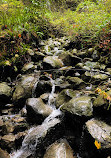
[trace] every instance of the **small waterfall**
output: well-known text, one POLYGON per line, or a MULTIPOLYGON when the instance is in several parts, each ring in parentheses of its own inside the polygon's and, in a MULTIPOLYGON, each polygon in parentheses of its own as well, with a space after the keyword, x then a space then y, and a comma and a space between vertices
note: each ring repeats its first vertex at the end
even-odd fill
MULTIPOLYGON (((49 96, 48 104, 51 106, 52 106, 53 110, 51 114, 45 119, 41 125, 34 127, 33 127, 28 130, 28 134, 25 137, 22 143, 22 147, 17 151, 12 153, 10 156, 10 158, 26 158, 32 154, 34 154, 35 153, 37 144, 40 144, 42 140, 40 139, 43 138, 46 136, 47 132, 50 128, 55 126, 57 124, 61 122, 59 118, 55 118, 62 115, 62 111, 61 113, 60 109, 56 109, 54 105, 51 104, 51 100, 53 99, 53 95, 55 91, 55 86, 54 81, 50 76, 50 78, 52 85, 52 90, 49 96)), ((34 85, 36 86, 38 82, 34 85)))
POLYGON ((48 105, 53 107, 55 110, 55 106, 53 105, 52 105, 51 101, 52 101, 55 90, 55 86, 54 81, 51 77, 49 77, 52 85, 52 90, 50 94, 49 93, 48 105))
MULTIPOLYGON (((35 92, 37 85, 37 83, 38 85, 40 74, 38 78, 37 76, 37 79, 32 90, 32 98, 35 98, 36 96, 35 92)), ((36 73, 41 73, 38 71, 36 71, 36 73)))

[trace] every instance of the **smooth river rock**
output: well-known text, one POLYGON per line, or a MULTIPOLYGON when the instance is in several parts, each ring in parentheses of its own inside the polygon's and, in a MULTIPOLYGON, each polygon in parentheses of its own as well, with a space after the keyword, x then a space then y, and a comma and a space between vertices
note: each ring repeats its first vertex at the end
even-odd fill
POLYGON ((48 147, 48 148, 43 158, 59 158, 57 157, 62 158, 75 158, 77 157, 73 156, 73 152, 67 141, 63 139, 62 139, 58 141, 57 141, 48 147))

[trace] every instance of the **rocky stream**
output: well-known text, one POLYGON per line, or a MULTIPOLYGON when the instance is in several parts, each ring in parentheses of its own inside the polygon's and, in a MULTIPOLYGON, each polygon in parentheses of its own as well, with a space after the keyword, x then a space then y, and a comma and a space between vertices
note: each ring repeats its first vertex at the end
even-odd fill
MULTIPOLYGON (((100 158, 110 158, 111 154, 111 110, 110 106, 111 102, 111 80, 110 82, 111 74, 111 53, 107 58, 105 52, 100 52, 95 48, 89 48, 81 50, 78 50, 72 42, 65 37, 43 40, 39 43, 39 47, 36 49, 28 49, 27 52, 28 59, 26 64, 21 68, 20 73, 13 78, 13 73, 11 78, 8 75, 6 79, 1 73, 0 92, 0 158, 100 158), (107 98, 104 98, 106 94, 107 98)), ((7 69, 7 73, 11 73, 7 69)))

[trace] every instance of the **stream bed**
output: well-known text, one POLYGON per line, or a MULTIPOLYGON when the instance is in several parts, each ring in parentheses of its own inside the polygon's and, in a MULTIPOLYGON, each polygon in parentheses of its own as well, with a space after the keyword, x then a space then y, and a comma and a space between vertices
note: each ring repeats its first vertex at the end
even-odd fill
POLYGON ((111 97, 111 66, 110 68, 111 61, 111 57, 107 58, 107 63, 103 59, 101 63, 102 58, 104 59, 106 55, 101 56, 101 52, 94 48, 90 48, 79 50, 65 37, 43 40, 39 44, 39 49, 28 49, 27 53, 30 60, 22 67, 19 74, 17 74, 15 79, 6 69, 7 77, 2 76, 0 84, 0 158, 100 158, 110 158, 111 154, 111 109, 110 105, 111 97))

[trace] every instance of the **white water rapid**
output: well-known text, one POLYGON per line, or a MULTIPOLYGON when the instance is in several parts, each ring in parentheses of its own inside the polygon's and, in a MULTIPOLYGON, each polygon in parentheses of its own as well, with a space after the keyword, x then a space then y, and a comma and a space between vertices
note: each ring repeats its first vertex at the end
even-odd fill
POLYGON ((55 126, 56 124, 60 123, 60 119, 55 117, 60 116, 62 115, 62 111, 61 113, 60 109, 56 109, 54 105, 54 103, 52 106, 51 101, 53 98, 53 97, 55 90, 55 86, 54 81, 51 77, 50 79, 52 86, 52 90, 49 96, 48 105, 52 107, 53 110, 51 114, 45 119, 41 125, 34 127, 33 127, 28 130, 28 134, 25 137, 22 143, 22 147, 17 151, 16 151, 11 154, 10 153, 10 158, 26 158, 30 155, 35 153, 37 145, 41 143, 41 138, 44 138, 49 130, 50 130, 50 128, 55 126))

